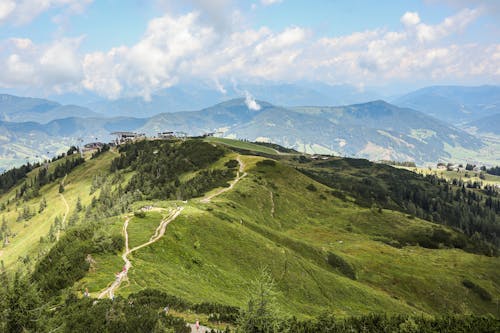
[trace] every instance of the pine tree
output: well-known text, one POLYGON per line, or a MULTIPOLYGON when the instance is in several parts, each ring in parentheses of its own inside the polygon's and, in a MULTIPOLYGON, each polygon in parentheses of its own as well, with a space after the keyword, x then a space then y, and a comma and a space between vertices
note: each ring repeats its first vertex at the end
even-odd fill
POLYGON ((82 211, 83 208, 80 197, 78 197, 76 205, 76 209, 78 212, 82 211))
POLYGON ((39 209, 39 213, 42 213, 45 209, 47 207, 47 203, 45 197, 42 197, 41 201, 40 202, 39 209))

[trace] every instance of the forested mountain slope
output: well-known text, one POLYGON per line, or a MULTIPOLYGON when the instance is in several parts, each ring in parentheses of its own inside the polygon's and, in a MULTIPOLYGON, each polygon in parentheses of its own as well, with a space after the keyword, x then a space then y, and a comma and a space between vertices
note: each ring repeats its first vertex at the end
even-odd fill
MULTIPOLYGON (((495 300, 500 293, 498 240, 489 234, 498 228, 500 207, 498 193, 488 189, 468 189, 361 160, 333 158, 317 159, 291 152, 279 152, 248 143, 244 145, 188 140, 184 141, 144 141, 89 156, 83 161, 75 154, 64 156, 50 164, 19 171, 15 177, 18 182, 6 182, 0 200, 3 239, 8 239, 0 253, 4 281, 0 303, 3 331, 20 331, 23 327, 35 331, 50 331, 58 327, 65 331, 104 330, 115 332, 151 327, 151 331, 169 327, 183 333, 184 321, 194 322, 193 312, 209 327, 245 327, 254 317, 247 304, 261 287, 275 300, 267 318, 277 325, 292 325, 294 331, 313 332, 317 320, 303 321, 326 312, 339 318, 372 314, 388 314, 392 319, 372 317, 341 323, 333 317, 322 318, 330 325, 342 325, 346 330, 357 325, 399 325, 410 320, 418 327, 447 325, 437 319, 417 319, 422 315, 438 316, 451 313, 498 316, 495 300), (91 303, 117 280, 113 302, 103 299, 91 303), (479 217, 453 216, 454 208, 473 211, 479 217), (421 193, 443 193, 441 201, 431 202, 421 193), (166 305, 171 309, 167 317, 161 311, 166 305), (299 320, 279 321, 293 316, 299 320), (30 312, 16 311, 25 306, 30 312), (82 294, 89 291, 90 300, 82 294)), ((453 319, 453 325, 474 325, 478 328, 491 326, 472 316, 453 319)))

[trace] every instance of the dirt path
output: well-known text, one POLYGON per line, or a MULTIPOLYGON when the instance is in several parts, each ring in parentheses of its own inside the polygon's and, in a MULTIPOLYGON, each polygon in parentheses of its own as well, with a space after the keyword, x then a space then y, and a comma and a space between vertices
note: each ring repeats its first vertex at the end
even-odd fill
POLYGON ((187 325, 191 328, 191 332, 194 333, 206 333, 211 332, 211 328, 204 326, 200 325, 199 329, 197 331, 195 324, 189 324, 187 325))
POLYGON ((132 265, 128 257, 131 253, 156 242, 164 235, 167 225, 171 222, 177 218, 184 208, 185 207, 178 207, 166 218, 162 220, 159 226, 156 230, 154 235, 150 239, 149 241, 133 248, 129 250, 129 240, 127 228, 131 217, 127 215, 123 228, 123 232, 125 239, 125 250, 122 256, 124 263, 124 268, 121 272, 116 275, 116 278, 111 285, 99 294, 98 298, 101 299, 107 296, 112 299, 114 298, 114 293, 119 287, 122 281, 127 278, 128 272, 132 266, 132 265))
POLYGON ((231 182, 229 187, 223 188, 212 194, 207 196, 199 201, 202 203, 208 203, 214 198, 230 190, 243 178, 248 174, 245 171, 244 173, 245 165, 244 163, 238 155, 237 160, 239 164, 239 170, 238 170, 236 178, 231 182))

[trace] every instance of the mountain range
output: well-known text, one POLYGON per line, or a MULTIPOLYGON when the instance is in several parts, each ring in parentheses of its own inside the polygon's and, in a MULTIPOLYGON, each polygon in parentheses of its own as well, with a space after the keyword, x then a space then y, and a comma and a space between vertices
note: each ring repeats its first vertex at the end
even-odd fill
POLYGON ((455 160, 457 155, 474 161, 494 164, 500 160, 499 156, 489 156, 484 160, 483 148, 497 141, 499 119, 498 106, 500 88, 492 86, 470 87, 430 87, 396 98, 392 104, 379 100, 342 106, 285 106, 290 105, 314 105, 369 99, 377 95, 373 93, 361 93, 351 86, 303 85, 282 85, 260 87, 248 85, 216 94, 213 89, 203 88, 190 90, 183 86, 156 93, 149 103, 139 98, 94 103, 92 108, 63 104, 43 99, 0 95, 0 168, 7 168, 38 156, 45 158, 63 151, 69 146, 94 141, 111 141, 113 131, 137 131, 153 136, 162 131, 181 131, 194 135, 217 131, 219 136, 254 141, 266 141, 273 142, 308 153, 320 153, 361 157, 376 160, 414 161, 420 163, 455 160), (255 100, 248 92, 246 98, 231 99, 197 111, 175 111, 183 108, 221 99, 225 96, 241 93, 240 89, 268 97, 272 102, 255 100), (488 133, 487 141, 481 137, 488 133))
POLYGON ((81 117, 88 117, 103 116, 85 107, 74 105, 62 105, 56 102, 44 99, 36 98, 14 96, 6 94, 0 94, 0 121, 17 122, 30 122, 46 123, 52 120, 70 117, 77 115, 81 117))
POLYGON ((410 108, 421 111, 436 118, 450 123, 454 125, 460 125, 496 114, 500 114, 500 87, 484 85, 484 86, 469 87, 459 86, 436 86, 423 88, 400 97, 392 101, 396 105, 410 108))

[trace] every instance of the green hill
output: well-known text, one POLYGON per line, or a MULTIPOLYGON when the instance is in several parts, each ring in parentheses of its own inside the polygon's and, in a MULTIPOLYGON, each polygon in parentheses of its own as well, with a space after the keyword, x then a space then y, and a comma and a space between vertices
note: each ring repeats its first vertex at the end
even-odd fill
MULTIPOLYGON (((326 313, 342 318, 373 314, 415 316, 423 321, 446 314, 499 316, 496 303, 500 294, 498 239, 489 234, 498 230, 499 198, 481 189, 466 190, 409 172, 360 160, 332 158, 317 159, 297 154, 279 153, 268 147, 226 140, 188 141, 144 141, 106 152, 77 165, 75 155, 60 158, 49 165, 46 178, 52 180, 33 193, 42 178, 41 167, 33 169, 26 178, 0 196, 0 221, 5 220, 1 236, 8 239, 0 253, 5 278, 19 284, 18 270, 29 280, 27 291, 20 297, 28 308, 39 309, 40 324, 26 321, 33 331, 49 331, 59 326, 66 330, 86 320, 83 316, 98 318, 111 307, 118 314, 103 320, 101 328, 116 322, 131 322, 122 316, 141 319, 175 328, 175 316, 193 323, 196 317, 213 328, 234 325, 238 308, 245 309, 263 270, 272 278, 279 317, 295 317, 304 320, 326 313), (117 297, 112 303, 103 299, 93 306, 82 295, 87 287, 91 298, 117 297), (161 309, 169 303, 173 317, 157 316, 161 309), (471 210, 471 215, 455 216, 457 211, 471 210), (56 315, 49 309, 66 304, 56 315), (429 193, 435 200, 430 204, 424 193, 429 193)), ((10 325, 15 302, 1 316, 10 325)), ((1 292, 16 296, 16 287, 1 292)))

